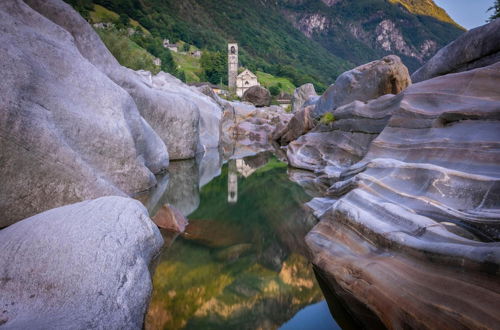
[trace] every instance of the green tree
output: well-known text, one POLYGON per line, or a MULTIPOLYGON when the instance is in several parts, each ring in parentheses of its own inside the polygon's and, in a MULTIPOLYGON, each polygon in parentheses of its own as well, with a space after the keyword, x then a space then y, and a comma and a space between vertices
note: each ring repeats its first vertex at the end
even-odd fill
POLYGON ((215 84, 223 83, 227 84, 227 59, 225 54, 221 52, 216 52, 204 51, 201 58, 200 63, 205 77, 208 82, 215 84))
POLYGON ((272 96, 277 96, 280 92, 280 87, 277 85, 273 85, 269 87, 269 91, 272 96))
POLYGON ((491 17, 490 16, 489 21, 492 21, 498 18, 500 18, 500 0, 496 0, 493 6, 488 9, 488 11, 493 11, 493 13, 491 17))

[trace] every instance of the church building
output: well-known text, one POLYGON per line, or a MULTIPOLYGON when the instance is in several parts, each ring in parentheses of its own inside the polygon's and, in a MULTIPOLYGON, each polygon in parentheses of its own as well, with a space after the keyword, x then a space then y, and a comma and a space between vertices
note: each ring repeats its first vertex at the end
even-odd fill
POLYGON ((257 80, 257 76, 247 69, 238 75, 238 69, 239 65, 238 60, 238 45, 235 43, 228 43, 228 86, 230 90, 235 91, 238 96, 241 98, 246 90, 253 86, 260 85, 257 80))
POLYGON ((257 79, 257 76, 247 69, 246 69, 236 77, 236 94, 240 97, 242 97, 246 90, 253 86, 258 86, 260 85, 257 79))

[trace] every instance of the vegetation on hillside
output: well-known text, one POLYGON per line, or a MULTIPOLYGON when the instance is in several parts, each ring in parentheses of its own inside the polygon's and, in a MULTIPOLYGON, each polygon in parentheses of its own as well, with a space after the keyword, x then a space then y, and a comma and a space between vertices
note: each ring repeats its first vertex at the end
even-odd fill
POLYGON ((201 57, 200 61, 203 72, 203 80, 209 82, 213 84, 227 84, 227 55, 224 53, 219 51, 217 52, 204 51, 201 57))
POLYGON ((284 92, 292 95, 296 87, 289 79, 281 77, 276 77, 270 74, 258 71, 254 73, 257 75, 259 83, 263 86, 269 89, 269 90, 273 96, 280 94, 278 92, 284 92))
POLYGON ((155 57, 128 38, 126 32, 114 29, 110 30, 96 30, 107 47, 120 64, 134 70, 141 70, 139 69, 150 71, 155 74, 160 71, 160 67, 156 66, 153 61, 155 57))
MULTIPOLYGON (((463 31, 446 13, 431 0, 368 0, 342 1, 329 8, 322 0, 250 0, 243 2, 228 0, 213 1, 209 0, 67 0, 91 21, 94 8, 104 8, 117 14, 119 22, 128 24, 148 31, 153 39, 170 39, 172 43, 182 41, 201 49, 215 53, 226 54, 227 41, 237 41, 240 46, 240 64, 254 72, 261 71, 277 77, 287 78, 293 85, 298 86, 311 81, 320 93, 341 73, 355 66, 386 56, 389 52, 374 44, 375 30, 381 21, 387 19, 397 23, 405 42, 417 52, 428 39, 436 42, 438 49, 458 37, 463 31), (309 38, 296 28, 302 18, 318 14, 328 20, 328 28, 323 32, 313 32, 309 38)), ((209 69, 205 76, 193 67, 181 72, 167 58, 166 65, 170 65, 169 71, 193 80, 227 81, 222 74, 209 69)), ((396 52, 410 69, 414 70, 421 66, 421 60, 396 52)), ((153 56, 162 58, 158 52, 148 50, 153 56)), ((135 40, 138 45, 143 45, 135 40)))
POLYGON ((287 16, 297 20, 313 14, 319 14, 332 22, 325 31, 312 33, 312 38, 333 54, 358 65, 380 58, 390 53, 397 53, 412 72, 423 64, 414 57, 410 57, 393 49, 389 52, 382 49, 374 43, 377 27, 379 23, 386 19, 396 22, 405 42, 416 49, 420 49, 425 40, 432 40, 436 42, 438 49, 444 46, 464 32, 458 25, 442 14, 440 8, 430 0, 374 0, 341 1, 330 8, 320 0, 280 0, 287 16))
POLYGON ((390 3, 400 4, 406 8, 409 12, 418 15, 429 16, 437 19, 440 21, 449 23, 457 26, 461 28, 446 12, 445 10, 438 6, 432 1, 426 0, 389 0, 390 3))
POLYGON ((260 0, 252 0, 242 3, 226 0, 213 1, 203 0, 145 0, 141 1, 123 0, 66 0, 78 8, 85 8, 85 3, 98 4, 121 15, 125 14, 147 29, 154 37, 167 38, 174 42, 181 40, 202 49, 225 53, 228 40, 236 40, 240 45, 240 63, 251 70, 267 72, 277 76, 286 76, 297 86, 307 82, 313 82, 320 91, 325 89, 328 84, 334 81, 337 75, 352 67, 352 64, 331 54, 318 44, 308 39, 283 18, 275 6, 263 9, 260 0))

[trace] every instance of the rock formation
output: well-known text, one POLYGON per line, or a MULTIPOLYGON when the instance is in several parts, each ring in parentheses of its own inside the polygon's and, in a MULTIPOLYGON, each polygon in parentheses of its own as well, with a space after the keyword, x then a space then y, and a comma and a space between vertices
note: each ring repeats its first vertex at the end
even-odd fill
POLYGON ((166 146, 139 113, 133 99, 123 90, 82 56, 72 36, 65 30, 37 13, 21 1, 3 1, 0 5, 0 25, 3 31, 1 35, 0 62, 5 69, 0 87, 1 92, 0 135, 0 179, 2 183, 0 190, 0 228, 47 209, 73 202, 105 195, 120 195, 149 188, 156 183, 153 174, 168 167, 168 156, 166 146))
POLYGON ((265 88, 261 86, 253 86, 248 89, 247 89, 243 95, 242 100, 253 104, 257 107, 262 107, 269 106, 271 102, 271 95, 269 91, 265 88))
POLYGON ((84 57, 116 83, 126 90, 133 98, 141 114, 167 145, 171 159, 182 159, 193 158, 198 149, 199 135, 198 127, 200 115, 198 105, 191 101, 192 93, 185 93, 180 89, 174 91, 170 90, 159 90, 150 86, 135 72, 119 65, 116 60, 107 49, 90 25, 68 5, 59 0, 27 0, 28 4, 41 14, 69 32, 73 37, 80 52, 84 57))
POLYGON ((500 40, 500 20, 498 19, 491 23, 471 30, 461 36, 443 48, 423 66, 412 75, 413 82, 419 82, 445 74, 461 72, 490 65, 500 61, 500 43, 497 41, 500 40))
POLYGON ((293 94, 292 101, 292 112, 294 112, 298 111, 303 107, 306 102, 312 98, 316 98, 317 94, 314 88, 314 85, 310 83, 307 83, 295 89, 293 94))
POLYGON ((193 158, 197 152, 219 146, 221 110, 218 104, 200 92, 190 88, 168 74, 161 73, 152 78, 146 72, 135 72, 119 65, 87 22, 67 4, 59 0, 7 0, 0 5, 1 26, 4 31, 1 35, 0 62, 3 67, 4 78, 0 86, 0 93, 4 96, 0 104, 5 109, 0 116, 1 169, 0 210, 5 215, 0 222, 2 227, 44 210, 74 202, 106 195, 124 195, 148 189, 157 183, 153 174, 166 170, 169 159, 193 158))
POLYGON ((285 145, 305 134, 315 127, 315 122, 312 113, 314 110, 314 106, 307 106, 296 112, 293 116, 288 123, 283 129, 276 132, 273 136, 273 140, 279 141, 281 145, 285 145))
POLYGON ((259 108, 244 103, 236 102, 230 102, 224 110, 224 116, 222 120, 222 130, 225 136, 226 141, 236 140, 239 143, 245 145, 269 145, 275 136, 279 136, 279 132, 283 130, 288 124, 293 115, 285 112, 280 106, 274 106, 259 108))
POLYGON ((183 233, 188 223, 187 219, 184 216, 181 212, 171 205, 164 204, 158 211, 152 219, 155 224, 160 228, 165 229, 177 233, 183 233))
POLYGON ((344 73, 337 78, 335 84, 331 85, 323 95, 318 100, 314 113, 317 116, 332 111, 338 107, 348 104, 354 101, 367 101, 386 94, 397 94, 412 84, 408 70, 397 56, 391 55, 385 57, 381 60, 371 62, 344 73))
POLYGON ((0 231, 0 268, 2 272, 0 279, 0 303, 1 307, 0 324, 7 329, 71 329, 104 328, 108 329, 141 328, 152 287, 148 266, 149 262, 158 252, 163 243, 160 233, 148 216, 146 209, 138 202, 131 199, 119 197, 104 197, 50 210, 19 222, 0 231))
POLYGON ((186 98, 196 105, 200 114, 199 127, 198 127, 200 143, 203 149, 217 148, 219 146, 220 134, 220 123, 222 115, 222 110, 220 105, 213 99, 194 88, 191 88, 173 76, 164 72, 160 72, 160 73, 152 77, 152 86, 163 91, 177 94, 186 98))
MULTIPOLYGON (((295 167, 324 172, 330 176, 337 177, 341 171, 361 160, 367 152, 371 142, 385 127, 390 117, 399 105, 401 97, 388 94, 367 103, 356 101, 344 106, 340 107, 332 112, 336 120, 327 125, 320 125, 311 132, 300 137, 289 144, 287 151, 287 156, 291 165, 295 167)), ((293 123, 291 119, 289 126, 293 123)))
POLYGON ((349 293, 375 314, 388 327, 492 328, 499 322, 496 306, 500 300, 500 290, 496 280, 500 267, 500 216, 498 212, 500 169, 500 94, 496 86, 500 85, 500 63, 486 67, 432 79, 412 86, 397 96, 385 96, 368 103, 354 102, 333 112, 338 119, 328 128, 319 128, 290 144, 288 154, 292 165, 315 170, 331 180, 325 195, 309 204, 322 221, 307 235, 307 242, 313 254, 313 261, 320 269, 332 289, 336 286, 349 293), (368 136, 376 136, 370 143, 368 136))

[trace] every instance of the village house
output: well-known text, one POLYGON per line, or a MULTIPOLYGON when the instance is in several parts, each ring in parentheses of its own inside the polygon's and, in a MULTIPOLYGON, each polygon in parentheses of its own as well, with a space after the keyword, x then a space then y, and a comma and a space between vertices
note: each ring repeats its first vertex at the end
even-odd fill
POLYGON ((171 44, 169 39, 164 39, 163 42, 163 47, 168 49, 174 52, 178 52, 178 45, 174 43, 175 44, 171 44))

